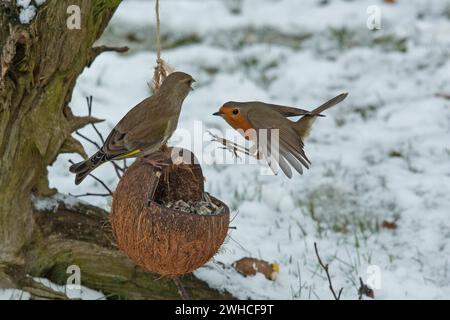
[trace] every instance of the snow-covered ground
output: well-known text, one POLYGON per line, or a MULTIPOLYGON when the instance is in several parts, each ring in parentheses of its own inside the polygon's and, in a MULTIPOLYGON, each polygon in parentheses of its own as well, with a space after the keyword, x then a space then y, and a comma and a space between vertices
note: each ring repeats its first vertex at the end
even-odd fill
MULTIPOLYGON (((53 283, 47 279, 43 278, 33 278, 34 282, 38 284, 52 289, 56 293, 61 293, 70 299, 93 300, 105 300, 106 298, 103 294, 97 291, 87 288, 83 286, 59 285, 53 283)), ((30 293, 21 290, 15 289, 0 289, 0 300, 29 300, 31 297, 30 293)))
MULTIPOLYGON (((330 263, 330 272, 336 288, 343 287, 343 299, 356 299, 360 276, 366 282, 380 285, 375 291, 375 299, 450 298, 450 100, 439 97, 437 93, 450 94, 450 1, 434 0, 397 0, 395 4, 385 4, 382 0, 362 1, 277 0, 209 1, 176 0, 161 2, 162 31, 165 42, 163 58, 176 69, 191 73, 197 81, 196 88, 184 102, 179 128, 193 130, 195 121, 203 121, 203 127, 225 130, 227 126, 224 120, 211 116, 224 102, 231 100, 258 100, 307 108, 312 108, 342 92, 349 92, 348 98, 317 121, 310 137, 305 143, 305 150, 313 164, 310 170, 290 180, 282 176, 261 175, 258 165, 203 165, 208 191, 228 203, 236 216, 232 223, 236 228, 214 259, 225 264, 209 263, 194 273, 212 287, 227 290, 238 298, 287 299, 332 299, 325 275, 317 263, 313 243, 317 242, 322 259, 330 263), (279 263, 280 269, 277 281, 268 281, 261 275, 244 278, 229 265, 245 255, 279 263), (366 27, 367 7, 376 4, 381 11, 381 30, 371 31, 366 27), (396 222, 397 229, 382 228, 383 221, 396 222)), ((133 49, 125 57, 114 53, 103 53, 79 79, 70 105, 75 114, 86 115, 85 96, 94 95, 94 115, 107 121, 97 126, 105 135, 129 109, 148 95, 155 58, 153 1, 125 1, 118 9, 101 43, 127 45, 133 49)), ((78 155, 62 155, 50 169, 50 185, 65 193, 103 192, 102 187, 90 178, 77 187, 68 171, 68 159, 81 160, 78 155)), ((112 166, 105 165, 94 172, 113 187, 118 183, 112 166)), ((106 198, 85 198, 92 203, 108 207, 106 198)), ((95 139, 94 131, 88 127, 80 131, 95 139)), ((95 151, 95 147, 82 141, 89 155, 95 151)), ((171 140, 173 145, 179 144, 179 135, 171 140)))

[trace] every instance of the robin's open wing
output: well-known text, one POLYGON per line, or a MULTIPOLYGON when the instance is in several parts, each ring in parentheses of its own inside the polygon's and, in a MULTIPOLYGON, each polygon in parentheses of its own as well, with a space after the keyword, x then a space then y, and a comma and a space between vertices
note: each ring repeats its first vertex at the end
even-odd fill
MULTIPOLYGON (((310 111, 303 109, 292 107, 285 106, 281 105, 271 104, 260 102, 256 102, 257 105, 261 105, 267 107, 269 107, 276 111, 285 117, 292 117, 306 115, 311 113, 310 111)), ((321 116, 323 115, 318 115, 321 116)))
POLYGON ((289 121, 275 111, 271 110, 265 110, 265 112, 253 109, 248 112, 247 116, 253 127, 257 128, 260 136, 258 140, 258 150, 266 157, 269 162, 276 161, 285 174, 290 178, 292 174, 287 162, 299 173, 303 174, 303 166, 308 169, 310 162, 303 150, 303 142, 295 131, 290 125, 289 121), (267 129, 267 133, 262 132, 261 129, 267 129), (270 129, 279 129, 277 132, 270 129), (278 133, 278 140, 276 136, 278 133))
POLYGON ((282 106, 278 106, 274 105, 274 110, 278 111, 279 113, 285 117, 292 117, 305 115, 310 113, 310 111, 302 109, 292 107, 282 106))

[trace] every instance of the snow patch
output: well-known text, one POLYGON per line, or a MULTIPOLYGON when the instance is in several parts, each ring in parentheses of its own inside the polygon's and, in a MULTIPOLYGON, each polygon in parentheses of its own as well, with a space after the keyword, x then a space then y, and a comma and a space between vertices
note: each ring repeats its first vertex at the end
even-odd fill
POLYGON ((64 203, 65 207, 70 209, 74 209, 77 205, 87 203, 75 197, 68 195, 59 193, 51 197, 41 197, 33 196, 32 201, 34 208, 40 211, 50 211, 57 210, 60 203, 64 203))
POLYGON ((70 299, 93 300, 107 300, 104 294, 98 291, 90 289, 86 287, 81 285, 77 288, 72 285, 58 285, 45 278, 34 277, 33 280, 57 292, 63 293, 70 299))
POLYGON ((30 293, 21 290, 15 289, 0 289, 0 300, 29 300, 31 297, 30 293))
MULTIPOLYGON (((383 29, 375 33, 366 29, 366 9, 373 1, 349 1, 283 0, 277 1, 243 0, 241 9, 232 12, 222 3, 214 1, 168 1, 161 4, 163 31, 170 37, 189 34, 196 34, 200 40, 163 50, 163 58, 178 70, 189 72, 197 79, 196 88, 185 101, 178 128, 192 129, 194 120, 203 120, 205 127, 227 129, 224 120, 209 116, 228 100, 259 100, 311 109, 342 92, 349 91, 349 98, 315 122, 311 135, 305 142, 305 151, 312 163, 311 169, 290 180, 282 176, 260 176, 258 166, 238 165, 203 165, 207 191, 230 205, 234 218, 232 225, 237 227, 214 259, 227 267, 212 262, 194 273, 213 287, 228 291, 240 298, 332 299, 325 276, 318 266, 313 244, 317 242, 323 260, 329 263, 335 288, 344 287, 343 298, 356 300, 360 276, 367 281, 367 265, 378 265, 381 272, 381 288, 375 290, 375 299, 445 298, 450 296, 450 226, 448 215, 450 204, 450 146, 448 141, 450 122, 449 100, 437 97, 436 93, 450 94, 449 70, 450 20, 448 16, 449 1, 431 2, 427 0, 398 1, 393 5, 380 3, 383 29), (261 276, 245 278, 229 266, 244 255, 279 263, 279 277, 273 283, 261 276), (388 230, 381 227, 383 220, 396 221, 398 229, 388 230), (268 26, 277 32, 276 43, 266 36, 268 26), (306 41, 290 37, 305 33, 312 34, 306 41), (290 40, 285 43, 278 40, 284 37, 290 40)), ((85 96, 94 95, 93 116, 108 120, 97 126, 105 136, 129 109, 149 95, 147 84, 151 78, 155 52, 142 47, 138 52, 123 56, 112 53, 104 53, 79 77, 70 105, 75 115, 87 115, 85 96)), ((151 37, 153 6, 150 2, 124 1, 111 21, 109 36, 119 43, 143 30, 145 37, 151 37)), ((89 178, 76 187, 68 170, 68 159, 81 160, 77 155, 60 155, 50 170, 50 184, 65 193, 104 192, 101 185, 89 178)), ((112 188, 118 183, 111 165, 96 168, 95 174, 112 188)), ((106 207, 108 199, 88 197, 90 203, 106 207)), ((95 140, 95 133, 87 126, 79 131, 95 140)), ((81 141, 89 155, 97 151, 91 144, 81 141)))
MULTIPOLYGON (((37 9, 32 3, 31 5, 31 0, 17 0, 17 1, 16 5, 20 8, 19 19, 22 24, 28 24, 32 21, 36 14, 37 10, 37 9)), ((45 3, 47 1, 45 0, 35 0, 35 2, 38 7, 45 3)))

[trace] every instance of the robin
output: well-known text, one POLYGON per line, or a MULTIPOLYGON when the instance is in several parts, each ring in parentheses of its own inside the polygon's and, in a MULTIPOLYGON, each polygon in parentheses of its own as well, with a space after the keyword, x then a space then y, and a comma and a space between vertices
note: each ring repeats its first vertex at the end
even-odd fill
POLYGON ((326 102, 312 111, 290 107, 259 102, 235 102, 231 101, 226 103, 213 115, 220 116, 231 126, 238 131, 248 140, 256 142, 256 150, 246 149, 224 139, 219 139, 215 136, 215 140, 223 144, 228 148, 232 147, 234 154, 237 151, 252 155, 259 159, 265 157, 273 171, 272 165, 275 161, 288 178, 292 177, 291 165, 299 174, 303 174, 303 170, 302 166, 308 169, 311 163, 303 150, 304 146, 303 141, 308 135, 312 125, 316 118, 322 116, 322 112, 344 100, 348 94, 343 93, 326 102), (261 138, 260 132, 264 129, 267 134, 264 143, 258 143, 257 137, 261 138), (272 139, 273 131, 270 129, 278 129, 278 139, 272 139), (288 117, 302 116, 299 120, 295 122, 288 119, 288 117), (274 142, 271 140, 279 140, 274 142))
POLYGON ((104 163, 113 160, 119 160, 132 157, 141 157, 149 155, 158 151, 163 147, 176 129, 183 102, 192 88, 191 84, 196 81, 188 74, 181 72, 174 72, 167 76, 160 88, 155 94, 145 99, 129 111, 112 130, 108 136, 103 146, 92 156, 86 160, 75 164, 70 167, 70 172, 76 173, 75 182, 76 185, 80 184, 87 175, 93 170, 104 163))

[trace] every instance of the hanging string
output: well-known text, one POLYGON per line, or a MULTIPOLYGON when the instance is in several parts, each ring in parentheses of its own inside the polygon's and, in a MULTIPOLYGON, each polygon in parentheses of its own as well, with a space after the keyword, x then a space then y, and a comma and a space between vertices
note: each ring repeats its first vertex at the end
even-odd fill
POLYGON ((160 21, 159 4, 159 0, 156 0, 155 8, 156 20, 156 45, 157 55, 156 64, 153 77, 154 85, 155 90, 159 90, 161 84, 167 75, 165 68, 165 64, 161 57, 161 50, 160 27, 160 21))

